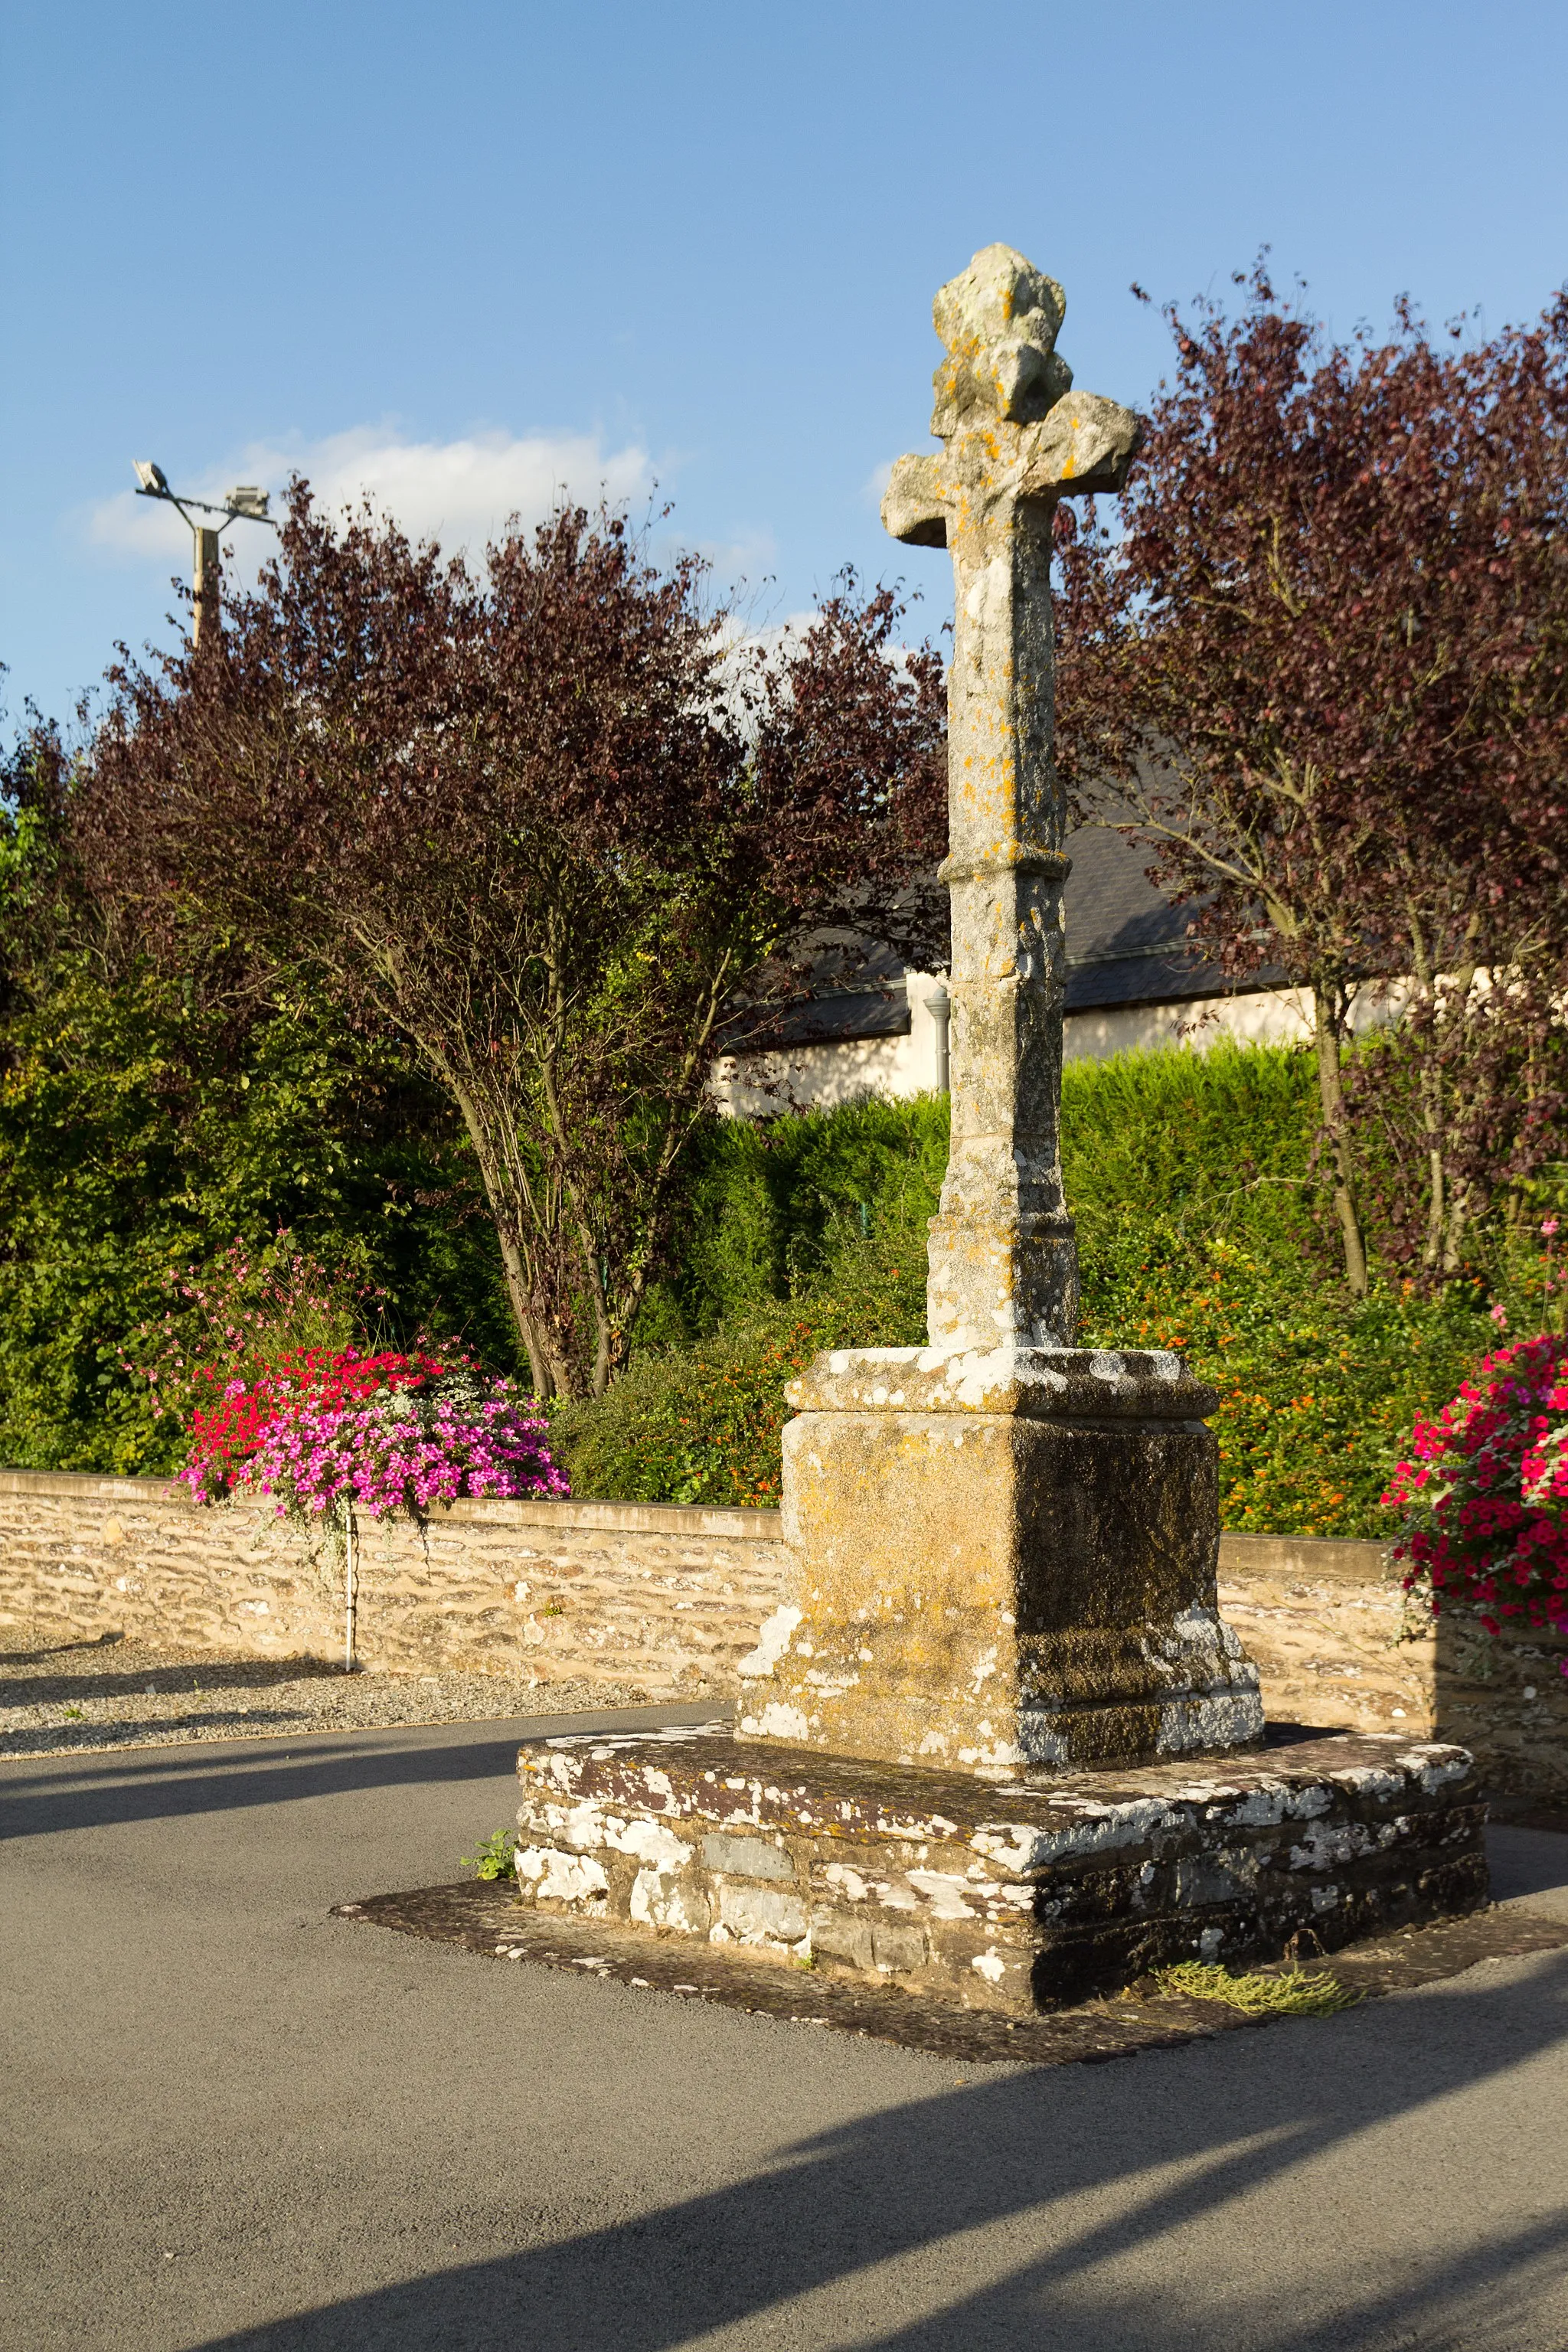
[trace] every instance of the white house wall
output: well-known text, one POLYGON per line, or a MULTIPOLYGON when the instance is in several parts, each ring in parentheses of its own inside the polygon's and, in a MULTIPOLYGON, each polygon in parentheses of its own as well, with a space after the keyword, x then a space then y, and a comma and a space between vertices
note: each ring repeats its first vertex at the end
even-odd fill
POLYGON ((942 1026, 930 1009, 930 998, 945 994, 945 982, 913 971, 905 977, 911 1024, 909 1034, 805 1045, 768 1053, 720 1057, 710 1084, 716 1107, 725 1115, 763 1118, 787 1109, 829 1108, 869 1096, 896 1100, 939 1090, 942 1026))
MULTIPOLYGON (((906 977, 912 1021, 909 1035, 806 1045, 772 1053, 724 1057, 716 1064, 710 1087, 717 1108, 727 1115, 763 1118, 787 1109, 828 1108, 869 1096, 896 1100, 935 1090, 939 1085, 939 1026, 928 1002, 945 983, 912 971, 906 977)), ((1064 1021, 1064 1058, 1102 1060, 1123 1052, 1164 1048, 1203 1051, 1223 1040, 1257 1045, 1306 1045, 1313 1038, 1311 992, 1284 989, 1068 1013, 1064 1021)), ((1389 992, 1364 992, 1353 1008, 1351 1026, 1359 1034, 1395 1015, 1406 990, 1398 986, 1389 992)))
MULTIPOLYGON (((1120 1053, 1168 1046, 1202 1050, 1222 1040, 1256 1045, 1299 1045, 1311 1043, 1314 1028, 1311 993, 1300 988, 1090 1010, 1068 1014, 1064 1022, 1064 1059, 1105 1059, 1120 1053)), ((1381 1025, 1394 1009, 1386 996, 1367 993, 1357 999, 1350 1024, 1354 1034, 1381 1025)))

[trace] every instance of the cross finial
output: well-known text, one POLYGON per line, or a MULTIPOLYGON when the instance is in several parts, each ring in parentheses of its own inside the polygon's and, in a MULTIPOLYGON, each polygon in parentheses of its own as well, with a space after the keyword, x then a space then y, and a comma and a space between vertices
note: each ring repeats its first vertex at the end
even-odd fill
POLYGON ((1022 423, 1040 420, 1072 385, 1071 369, 1054 351, 1066 307, 1064 289, 1007 246, 994 243, 975 256, 968 269, 942 288, 933 301, 933 325, 949 353, 933 378, 936 401, 931 429, 934 436, 946 440, 969 423, 983 424, 998 417, 1022 423))
POLYGON ((1096 395, 1072 394, 1072 371, 1054 348, 1067 304, 1062 288, 1006 245, 993 244, 976 255, 968 268, 939 289, 933 306, 933 324, 948 352, 935 373, 931 433, 947 445, 944 455, 904 457, 895 464, 882 507, 882 521, 893 536, 910 544, 946 546, 951 507, 959 497, 1011 497, 1054 502, 1062 496, 1121 490, 1140 439, 1140 421, 1132 411, 1096 395), (974 436, 982 436, 982 449, 968 453, 963 446, 974 436))

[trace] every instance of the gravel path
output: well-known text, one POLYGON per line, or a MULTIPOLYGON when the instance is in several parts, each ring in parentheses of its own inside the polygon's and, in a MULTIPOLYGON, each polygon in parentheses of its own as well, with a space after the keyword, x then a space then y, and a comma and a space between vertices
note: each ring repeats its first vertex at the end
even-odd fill
POLYGON ((0 1757, 21 1757, 347 1729, 393 1727, 614 1709, 647 1703, 646 1692, 632 1685, 464 1672, 396 1675, 371 1669, 350 1676, 328 1662, 309 1659, 263 1660, 223 1652, 179 1652, 132 1640, 68 1643, 10 1627, 0 1640, 0 1757))

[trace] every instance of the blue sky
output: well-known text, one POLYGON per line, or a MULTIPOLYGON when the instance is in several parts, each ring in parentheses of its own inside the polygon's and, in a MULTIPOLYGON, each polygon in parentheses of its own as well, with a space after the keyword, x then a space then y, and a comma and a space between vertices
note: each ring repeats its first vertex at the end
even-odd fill
POLYGON ((1162 372, 1164 330, 1126 290, 1134 278, 1161 298, 1216 289, 1266 242, 1340 332, 1409 291, 1435 320, 1479 305, 1488 327, 1535 313, 1568 273, 1568 7, 1517 0, 1221 5, 195 5, 12 0, 0 53, 5 344, 0 638, 13 716, 27 695, 61 715, 101 673, 115 640, 158 637, 189 545, 177 521, 129 496, 132 457, 158 458, 179 488, 281 481, 297 462, 338 498, 366 481, 415 528, 465 541, 556 489, 674 498, 674 530, 745 582, 758 619, 802 609, 844 562, 925 585, 924 623, 943 617, 945 562, 884 541, 875 514, 878 469, 928 439, 931 293, 984 243, 1005 238, 1065 283, 1069 305, 1060 343, 1082 387, 1138 404, 1162 372))

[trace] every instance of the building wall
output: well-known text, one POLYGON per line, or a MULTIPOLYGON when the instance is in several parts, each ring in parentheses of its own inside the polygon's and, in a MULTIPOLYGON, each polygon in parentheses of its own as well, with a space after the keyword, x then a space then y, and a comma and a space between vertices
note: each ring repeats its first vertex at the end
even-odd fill
MULTIPOLYGON (((930 997, 946 984, 928 975, 910 972, 907 981, 911 1029, 906 1036, 820 1043, 764 1054, 725 1056, 716 1063, 711 1086, 715 1105, 726 1115, 765 1118, 788 1109, 829 1108, 869 1095, 895 1100, 934 1090, 940 1086, 940 1026, 929 1009, 930 997)), ((1284 988, 1068 1012, 1064 1020, 1064 1059, 1106 1059, 1118 1053, 1167 1047, 1202 1051, 1222 1041, 1263 1045, 1306 1045, 1314 1035, 1310 992, 1284 988)), ((1357 1001, 1351 1025, 1358 1034, 1386 1021, 1397 1003, 1369 990, 1357 1001)))
POLYGON ((765 1118, 789 1109, 828 1108, 870 1095, 883 1099, 902 1100, 939 1088, 942 1029, 930 1009, 931 997, 946 992, 944 982, 911 971, 905 976, 911 1024, 908 1034, 805 1045, 768 1053, 722 1056, 716 1062, 710 1086, 714 1104, 724 1115, 765 1118))
POLYGON ((1182 1047, 1201 1051, 1223 1040, 1257 1045, 1301 1044, 1312 1037, 1310 1002, 1303 991, 1267 991, 1245 994, 1189 999, 1171 1003, 1105 1007, 1068 1013, 1064 1020, 1064 1059, 1106 1059, 1119 1053, 1164 1047, 1182 1047))
MULTIPOLYGON (((403 1672, 457 1667, 631 1683, 656 1698, 731 1695, 740 1662, 789 1589, 790 1567, 776 1514, 613 1504, 479 1502, 438 1508, 425 1529, 400 1520, 365 1530, 360 1567, 358 1653, 365 1664, 403 1672)), ((1455 1739, 1475 1749, 1497 1788, 1568 1796, 1568 1643, 1536 1636, 1494 1642, 1457 1614, 1432 1624, 1411 1612, 1378 1545, 1227 1534, 1220 1546, 1220 1603, 1258 1664, 1271 1720, 1455 1739)), ((0 1633, 54 1643, 118 1633, 182 1648, 266 1656, 342 1654, 343 1565, 331 1538, 310 1539, 257 1502, 205 1509, 157 1480, 0 1472, 0 1633)))
MULTIPOLYGON (((1064 1059, 1106 1059, 1118 1053, 1169 1046, 1202 1050, 1224 1040, 1253 1045, 1306 1045, 1313 1040, 1314 1020, 1310 991, 1283 988, 1152 1003, 1098 1008, 1067 1014, 1064 1021, 1064 1059)), ((1357 1034, 1386 1022, 1392 1010, 1388 997, 1367 991, 1356 1003, 1350 1025, 1357 1034)))

